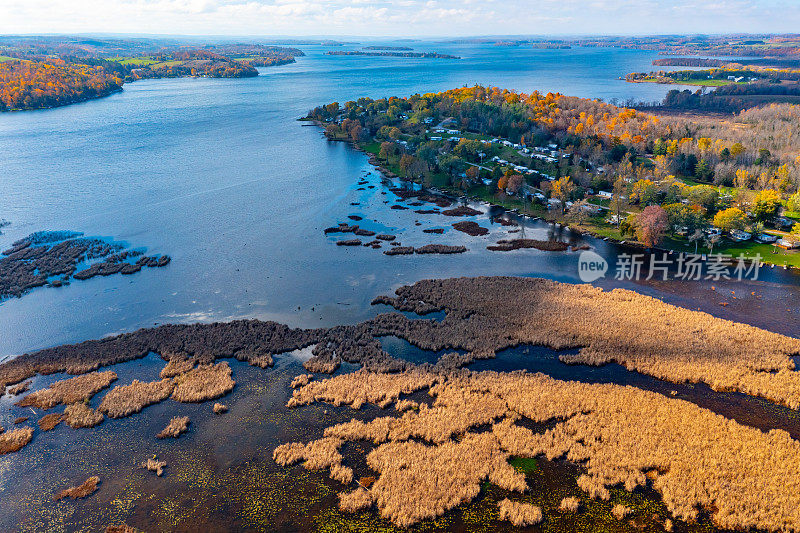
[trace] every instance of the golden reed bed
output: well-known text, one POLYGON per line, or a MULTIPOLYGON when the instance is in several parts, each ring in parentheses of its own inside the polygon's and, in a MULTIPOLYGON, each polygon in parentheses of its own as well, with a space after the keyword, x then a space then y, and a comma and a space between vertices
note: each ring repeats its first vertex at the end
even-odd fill
MULTIPOLYGON (((668 509, 677 518, 692 522, 704 508, 720 528, 800 531, 800 444, 780 429, 766 433, 740 424, 690 403, 632 387, 561 381, 540 374, 454 371, 437 373, 414 370, 391 375, 361 371, 311 383, 295 390, 290 404, 298 406, 320 401, 357 407, 366 403, 383 404, 403 393, 427 389, 434 398, 432 406, 420 405, 418 410, 382 417, 366 422, 355 420, 327 428, 319 441, 279 445, 273 456, 280 465, 302 461, 309 470, 331 468, 333 477, 351 486, 350 479, 333 474, 344 467, 339 449, 346 441, 369 440, 378 446, 366 456, 368 466, 380 475, 368 490, 362 487, 340 494, 340 507, 350 511, 376 505, 382 515, 401 527, 434 517, 476 497, 484 479, 510 491, 524 491, 527 487, 524 476, 508 464, 510 456, 564 458, 586 466, 578 485, 593 498, 609 499, 608 488, 621 483, 629 492, 641 485, 650 485, 661 494, 668 509), (552 428, 537 434, 517 423, 522 418, 552 424, 552 428), (472 431, 489 423, 491 431, 472 431)), ((563 501, 564 510, 576 510, 578 501, 563 501)), ((615 512, 624 518, 626 510, 621 508, 615 512)))

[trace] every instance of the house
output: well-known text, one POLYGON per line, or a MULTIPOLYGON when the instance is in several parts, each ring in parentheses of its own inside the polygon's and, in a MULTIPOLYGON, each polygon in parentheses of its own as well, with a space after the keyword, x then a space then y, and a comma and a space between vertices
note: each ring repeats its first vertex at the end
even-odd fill
POLYGON ((424 123, 426 124, 430 124, 432 123, 434 119, 431 117, 427 117, 424 119, 424 123))
POLYGON ((757 235, 755 239, 757 241, 761 243, 773 243, 777 241, 778 237, 774 235, 765 233, 760 233, 762 234, 757 235))
POLYGON ((435 141, 441 141, 442 139, 442 137, 440 136, 432 136, 431 135, 430 140, 435 141))
POLYGON ((751 239, 751 233, 742 230, 734 229, 730 231, 730 237, 737 241, 745 241, 751 239))
POLYGON ((580 207, 582 211, 586 212, 591 215, 596 215, 600 212, 600 208, 597 206, 585 204, 584 204, 580 206, 580 207))
POLYGON ((558 147, 558 145, 553 143, 549 144, 548 143, 548 147, 552 150, 556 150, 558 147))
POLYGON ((605 191, 598 191, 597 196, 603 199, 612 199, 613 194, 611 192, 605 191))
POLYGON ((709 235, 709 236, 714 235, 721 235, 722 232, 720 228, 716 227, 712 227, 705 230, 705 233, 709 235))

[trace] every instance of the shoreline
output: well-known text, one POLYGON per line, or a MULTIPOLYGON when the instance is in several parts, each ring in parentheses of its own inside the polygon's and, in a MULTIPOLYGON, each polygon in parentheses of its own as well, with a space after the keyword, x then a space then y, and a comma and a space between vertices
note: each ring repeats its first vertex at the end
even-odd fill
MULTIPOLYGON (((596 239, 639 250, 648 254, 659 252, 670 254, 680 254, 685 252, 669 248, 657 247, 648 247, 636 241, 620 240, 599 233, 589 228, 579 225, 571 225, 565 222, 549 221, 543 217, 532 213, 523 206, 516 208, 509 208, 486 199, 475 196, 463 195, 457 195, 437 187, 429 187, 424 189, 452 201, 456 201, 465 198, 492 207, 501 209, 535 221, 540 220, 552 225, 560 226, 583 236, 589 236, 596 239)), ((328 141, 345 143, 368 156, 368 162, 387 179, 397 179, 403 182, 411 183, 415 185, 420 185, 413 181, 407 180, 386 168, 374 154, 368 152, 355 141, 343 139, 329 139, 324 132, 325 126, 320 121, 304 117, 297 120, 303 122, 308 122, 322 129, 322 133, 328 141)), ((761 257, 761 265, 770 265, 770 268, 784 268, 785 270, 800 271, 800 269, 792 265, 783 265, 769 261, 767 257, 761 257)), ((746 256, 746 259, 751 261, 753 259, 746 256)))

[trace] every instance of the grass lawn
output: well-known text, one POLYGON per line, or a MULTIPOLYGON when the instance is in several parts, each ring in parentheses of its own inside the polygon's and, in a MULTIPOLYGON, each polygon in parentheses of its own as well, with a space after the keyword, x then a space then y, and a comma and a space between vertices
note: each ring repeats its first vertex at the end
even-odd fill
MULTIPOLYGON (((762 262, 772 263, 779 266, 787 265, 800 268, 800 250, 784 250, 771 244, 759 243, 754 240, 737 242, 723 237, 713 249, 713 253, 719 253, 738 257, 740 254, 747 258, 752 258, 760 254, 762 262)), ((676 236, 666 238, 662 247, 680 252, 694 253, 695 245, 684 238, 676 236)), ((697 249, 700 254, 709 252, 701 240, 697 249)))
POLYGON ((14 60, 18 60, 18 58, 16 58, 8 56, 0 55, 0 62, 10 61, 14 60))
POLYGON ((158 62, 150 57, 146 56, 140 57, 125 57, 111 58, 110 60, 116 61, 123 65, 130 66, 145 66, 154 64, 158 62))

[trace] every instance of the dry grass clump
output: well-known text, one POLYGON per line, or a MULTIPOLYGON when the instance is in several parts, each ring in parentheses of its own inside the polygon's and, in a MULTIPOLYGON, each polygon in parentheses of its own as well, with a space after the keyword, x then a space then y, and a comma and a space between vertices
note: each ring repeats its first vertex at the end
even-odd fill
POLYGON ((231 376, 232 372, 227 362, 222 362, 211 365, 201 365, 175 378, 175 387, 171 397, 175 400, 181 402, 200 402, 220 397, 231 391, 236 383, 231 376))
POLYGON ((507 498, 499 502, 499 520, 511 522, 514 526, 521 527, 529 526, 539 524, 542 520, 543 516, 540 508, 531 504, 514 502, 507 498))
POLYGON ((105 416, 100 412, 93 409, 84 403, 76 403, 67 406, 63 414, 65 423, 73 428, 84 428, 93 427, 101 423, 105 416))
POLYGON ((59 404, 70 404, 87 400, 101 390, 109 386, 111 382, 117 379, 117 374, 112 371, 94 372, 55 382, 47 388, 28 394, 16 404, 23 407, 30 406, 45 409, 49 409, 59 404))
POLYGON ((8 387, 7 391, 9 395, 14 396, 21 394, 22 392, 26 392, 29 389, 31 384, 31 379, 23 382, 8 387))
POLYGON ((507 490, 523 491, 527 488, 524 476, 507 463, 508 454, 501 450, 497 440, 492 433, 467 433, 461 441, 451 440, 436 446, 429 446, 413 440, 388 442, 378 447, 367 455, 367 462, 370 468, 382 474, 369 490, 373 495, 382 515, 404 528, 424 519, 439 516, 449 509, 473 499, 479 494, 481 481, 486 479, 507 490))
POLYGON ((189 371, 193 369, 197 362, 196 360, 177 356, 171 356, 167 363, 160 373, 160 377, 163 379, 174 377, 189 371))
POLYGON ((374 501, 371 493, 363 487, 358 487, 356 490, 347 493, 343 492, 338 494, 339 500, 339 508, 345 512, 352 513, 367 509, 373 505, 374 501))
POLYGON ((291 407, 310 404, 319 401, 323 401, 339 405, 347 404, 357 410, 365 403, 381 404, 398 400, 401 394, 409 394, 429 387, 437 381, 437 376, 431 373, 418 370, 413 370, 397 374, 388 374, 376 373, 359 370, 352 374, 350 379, 340 379, 345 375, 322 381, 311 382, 306 386, 294 390, 292 397, 286 406, 291 407), (357 388, 352 386, 352 379, 361 380, 361 386, 357 388))
POLYGON ((616 504, 612 509, 612 513, 617 520, 622 520, 633 512, 630 508, 621 504, 616 504))
POLYGON ((32 439, 33 433, 33 429, 29 427, 24 427, 0 433, 0 455, 16 452, 28 444, 32 439))
POLYGON ((330 469, 330 478, 340 482, 346 485, 348 485, 352 482, 353 478, 353 470, 346 466, 339 464, 334 464, 330 469))
POLYGON ((100 482, 100 478, 96 476, 93 476, 89 478, 82 484, 78 486, 68 488, 61 491, 54 496, 54 500, 58 501, 64 498, 78 499, 87 497, 96 491, 100 482))
POLYGON ((731 390, 759 396, 800 409, 800 373, 794 371, 793 355, 800 354, 800 340, 667 304, 657 299, 621 289, 606 291, 586 284, 574 285, 539 279, 503 277, 483 277, 424 281, 398 289, 396 298, 377 298, 376 302, 392 305, 403 311, 432 308, 446 311, 448 315, 442 322, 412 329, 396 318, 398 335, 425 349, 459 348, 479 352, 490 352, 521 344, 538 344, 556 349, 582 348, 577 355, 561 356, 565 363, 602 364, 615 361, 629 369, 674 382, 705 382, 716 390, 731 390))
POLYGON ((167 465, 166 461, 159 461, 156 455, 142 463, 142 467, 149 471, 154 472, 160 478, 163 474, 163 470, 167 465))
POLYGON ((313 374, 302 374, 297 376, 292 380, 291 384, 291 388, 295 389, 296 388, 307 385, 312 378, 313 378, 313 374))
POLYGON ((216 414, 222 414, 228 411, 228 407, 226 405, 216 402, 213 406, 213 412, 216 414))
POLYGON ((580 500, 574 497, 564 497, 560 503, 559 508, 561 511, 570 512, 577 512, 580 506, 580 500))
POLYGON ((157 438, 161 439, 168 438, 176 438, 188 430, 190 420, 188 416, 181 417, 173 417, 165 428, 161 432, 157 434, 157 438))
MULTIPOLYGON (((564 458, 582 465, 587 471, 577 482, 591 497, 609 499, 609 487, 620 484, 628 491, 647 484, 660 492, 668 509, 677 519, 696 520, 704 508, 718 527, 730 529, 800 530, 800 444, 783 431, 773 430, 767 433, 740 424, 688 402, 631 387, 560 381, 540 374, 454 371, 434 373, 415 369, 396 374, 374 374, 361 371, 311 383, 294 391, 293 398, 298 405, 319 400, 358 407, 364 402, 380 403, 402 389, 428 389, 434 400, 431 407, 363 422, 356 420, 326 428, 323 438, 306 444, 294 443, 278 446, 273 456, 282 465, 306 459, 308 468, 330 468, 341 463, 340 446, 346 441, 371 440, 378 446, 366 456, 368 466, 379 475, 368 490, 382 515, 403 527, 440 514, 476 496, 484 479, 509 490, 524 491, 526 479, 506 462, 510 456, 564 458), (551 426, 539 434, 516 423, 522 417, 551 426), (489 423, 492 430, 475 432, 489 423)), ((569 510, 579 502, 565 499, 562 505, 569 510)))
POLYGON ((42 416, 38 421, 38 425, 42 431, 49 431, 53 429, 61 422, 63 418, 63 414, 59 413, 52 413, 42 416))
POLYGON ((112 418, 121 418, 138 412, 145 407, 162 401, 172 394, 174 387, 173 379, 163 379, 159 381, 145 382, 135 380, 129 385, 117 386, 110 390, 103 398, 98 409, 112 418))

